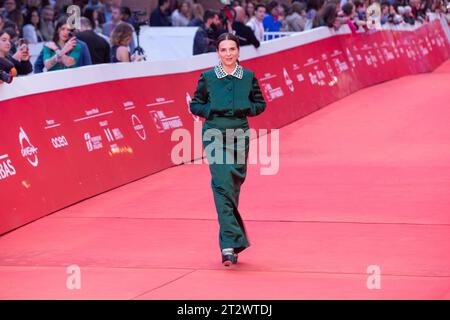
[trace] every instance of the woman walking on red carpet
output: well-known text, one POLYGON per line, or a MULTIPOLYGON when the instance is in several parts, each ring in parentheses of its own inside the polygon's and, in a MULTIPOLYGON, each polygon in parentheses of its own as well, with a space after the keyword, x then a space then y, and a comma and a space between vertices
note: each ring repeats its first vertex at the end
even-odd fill
POLYGON ((243 68, 239 63, 239 39, 231 33, 224 33, 217 39, 217 52, 221 62, 213 68, 202 73, 199 79, 196 91, 190 105, 191 112, 206 119, 202 129, 203 143, 207 156, 212 179, 211 184, 220 227, 219 236, 219 242, 222 255, 222 263, 226 266, 237 263, 238 253, 250 246, 238 207, 240 188, 246 177, 248 152, 249 148, 249 126, 247 116, 256 116, 265 110, 266 104, 257 80, 252 71, 243 68), (210 154, 206 151, 214 149, 210 154), (230 140, 230 131, 233 135, 230 140))

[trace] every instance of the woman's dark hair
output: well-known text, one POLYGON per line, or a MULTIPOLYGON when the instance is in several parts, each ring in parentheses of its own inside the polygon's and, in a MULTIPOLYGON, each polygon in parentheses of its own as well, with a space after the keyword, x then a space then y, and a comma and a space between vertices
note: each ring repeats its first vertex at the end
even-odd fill
POLYGON ((353 2, 347 1, 341 8, 344 13, 346 16, 350 16, 353 10, 354 6, 353 2))
POLYGON ((32 14, 35 12, 37 12, 39 19, 37 27, 37 29, 40 29, 41 25, 41 21, 39 12, 38 8, 34 7, 32 7, 28 9, 28 12, 26 16, 24 21, 24 25, 29 24, 33 25, 32 24, 32 14))
POLYGON ((240 47, 239 39, 234 35, 230 33, 222 33, 218 38, 216 42, 216 48, 218 51, 220 43, 223 41, 228 40, 234 41, 236 43, 238 50, 240 47))
POLYGON ((87 18, 91 23, 93 29, 95 28, 96 24, 94 18, 94 12, 96 9, 86 7, 83 12, 83 16, 87 18))
POLYGON ((278 6, 278 2, 276 1, 271 1, 266 7, 268 15, 269 14, 271 14, 271 11, 278 6))
POLYGON ((0 37, 4 35, 3 34, 7 33, 9 36, 9 31, 8 33, 6 29, 2 29, 1 31, 0 29, 0 37))
POLYGON ((67 16, 61 16, 57 21, 56 28, 55 26, 55 30, 52 41, 56 43, 54 44, 57 44, 59 40, 59 32, 62 26, 65 26, 63 25, 67 24, 67 16))
POLYGON ((313 26, 317 27, 323 25, 320 23, 322 23, 326 26, 332 28, 335 22, 337 15, 336 8, 336 4, 332 3, 334 2, 330 2, 325 5, 325 6, 321 8, 314 19, 313 24, 313 26))
POLYGON ((324 0, 307 0, 307 8, 306 10, 308 11, 312 9, 316 10, 317 11, 321 8, 324 2, 324 0))

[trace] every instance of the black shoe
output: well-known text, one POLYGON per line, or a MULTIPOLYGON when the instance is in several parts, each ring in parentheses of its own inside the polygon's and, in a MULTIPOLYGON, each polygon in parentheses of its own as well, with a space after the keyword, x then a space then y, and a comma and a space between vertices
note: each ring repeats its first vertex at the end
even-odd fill
POLYGON ((227 254, 223 255, 222 253, 222 264, 227 267, 231 266, 233 264, 237 264, 238 255, 236 254, 227 254))

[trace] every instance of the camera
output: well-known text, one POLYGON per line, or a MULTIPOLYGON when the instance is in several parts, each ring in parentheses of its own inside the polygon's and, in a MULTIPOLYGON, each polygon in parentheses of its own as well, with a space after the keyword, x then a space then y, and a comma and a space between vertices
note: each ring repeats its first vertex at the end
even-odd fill
POLYGON ((137 41, 137 45, 133 53, 137 53, 138 55, 143 56, 143 60, 146 60, 146 58, 144 50, 140 45, 140 27, 148 24, 147 19, 147 15, 146 11, 133 11, 132 13, 133 25, 134 29, 135 29, 137 41))

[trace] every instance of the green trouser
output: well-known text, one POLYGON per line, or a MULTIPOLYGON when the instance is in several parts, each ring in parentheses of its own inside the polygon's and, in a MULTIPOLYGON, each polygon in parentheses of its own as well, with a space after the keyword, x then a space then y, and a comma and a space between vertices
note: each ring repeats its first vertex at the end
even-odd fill
POLYGON ((226 129, 239 130, 235 132, 247 132, 249 128, 248 122, 246 117, 242 118, 213 115, 204 123, 202 131, 203 143, 206 153, 212 178, 211 184, 220 227, 219 236, 220 249, 229 248, 234 248, 234 252, 238 253, 250 246, 246 233, 243 221, 238 210, 239 195, 241 186, 245 179, 247 168, 247 160, 249 148, 249 139, 248 135, 240 135, 239 138, 227 139, 226 129), (219 149, 219 145, 223 155, 218 153, 219 149), (214 150, 209 153, 208 150, 214 150), (210 145, 214 142, 213 146, 210 145))

